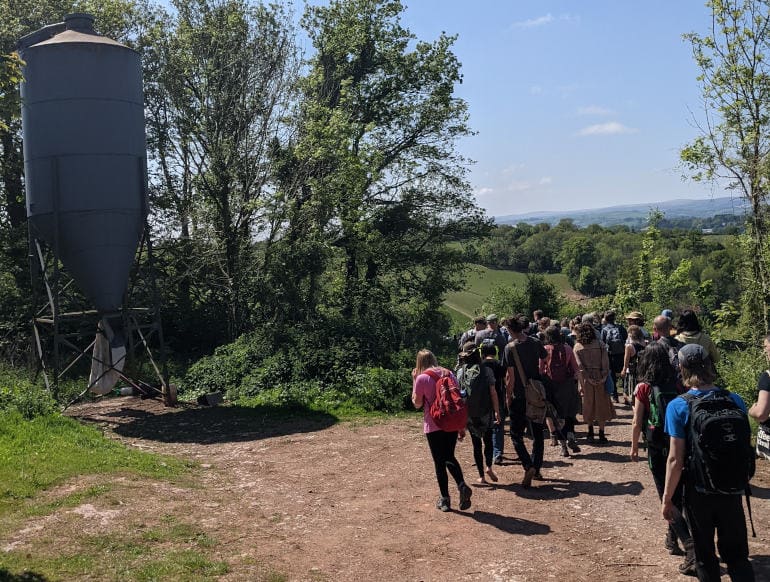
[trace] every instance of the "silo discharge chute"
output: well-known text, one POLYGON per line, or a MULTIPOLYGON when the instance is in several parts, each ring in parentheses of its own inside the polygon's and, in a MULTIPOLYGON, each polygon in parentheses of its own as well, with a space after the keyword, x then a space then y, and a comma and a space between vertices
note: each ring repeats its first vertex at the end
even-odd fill
MULTIPOLYGON (((146 221, 146 147, 144 125, 144 105, 140 56, 134 50, 94 32, 92 15, 70 14, 59 24, 48 26, 19 40, 20 54, 25 63, 21 88, 25 178, 32 270, 40 275, 48 300, 49 316, 35 319, 53 327, 53 370, 55 386, 61 373, 60 350, 75 347, 64 330, 71 318, 90 317, 98 338, 85 350, 76 349, 79 359, 90 350, 92 362, 90 389, 104 394, 109 384, 119 378, 130 381, 123 372, 121 350, 136 344, 149 348, 136 317, 137 313, 153 314, 156 319, 148 329, 162 339, 157 309, 133 309, 126 304, 127 289, 138 251, 151 250, 146 221), (71 309, 74 289, 64 282, 68 276, 91 308, 71 309), (131 335, 138 330, 140 340, 134 342, 131 335)), ((36 328, 38 353, 43 358, 45 349, 36 328)), ((163 393, 167 392, 163 374, 158 373, 163 393)))

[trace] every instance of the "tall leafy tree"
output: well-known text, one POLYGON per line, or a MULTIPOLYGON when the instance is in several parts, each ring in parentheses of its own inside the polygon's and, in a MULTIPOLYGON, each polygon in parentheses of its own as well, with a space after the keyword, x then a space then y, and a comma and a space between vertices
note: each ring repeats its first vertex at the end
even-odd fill
MULTIPOLYGON (((146 64, 151 82, 148 91, 150 145, 158 167, 154 179, 159 207, 169 212, 171 230, 182 235, 183 262, 207 271, 218 303, 225 307, 228 337, 233 340, 243 330, 249 321, 250 279, 254 266, 254 241, 271 228, 267 210, 272 199, 270 151, 285 129, 282 119, 293 83, 295 47, 288 17, 277 5, 266 6, 239 0, 175 0, 176 17, 160 23, 154 33, 155 43, 146 64), (192 238, 207 243, 193 248, 206 250, 206 257, 190 256, 192 238)), ((197 271, 181 271, 180 282, 189 297, 189 286, 197 271)))
POLYGON ((750 212, 749 228, 750 246, 747 255, 748 275, 745 279, 745 314, 757 314, 765 329, 770 328, 770 276, 767 205, 770 140, 770 63, 767 58, 770 41, 770 3, 766 0, 710 0, 707 4, 713 14, 710 34, 691 33, 684 36, 691 44, 695 61, 700 69, 699 81, 703 91, 704 120, 700 125, 700 135, 681 151, 681 157, 696 179, 714 179, 725 182, 749 202, 750 212))
MULTIPOLYGON (((393 341, 402 341, 397 330, 406 319, 430 318, 440 303, 443 292, 456 286, 462 271, 462 252, 446 244, 483 233, 488 225, 481 210, 475 205, 466 177, 467 162, 456 151, 456 139, 470 134, 466 104, 454 95, 455 85, 461 81, 460 64, 451 49, 454 38, 443 35, 433 42, 419 41, 400 24, 401 3, 394 0, 352 0, 307 7, 302 23, 315 48, 303 86, 299 137, 281 158, 291 161, 293 180, 282 180, 282 190, 294 212, 289 218, 288 232, 300 227, 311 236, 317 261, 286 286, 319 276, 319 261, 326 263, 325 296, 312 298, 361 326, 390 329, 393 341)), ((307 238, 294 245, 308 245, 307 238)))

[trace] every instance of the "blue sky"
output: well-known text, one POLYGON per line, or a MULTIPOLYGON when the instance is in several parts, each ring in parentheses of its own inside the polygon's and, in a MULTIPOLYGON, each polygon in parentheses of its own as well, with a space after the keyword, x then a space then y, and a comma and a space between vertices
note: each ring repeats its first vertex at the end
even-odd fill
POLYGON ((620 204, 656 202, 680 198, 703 199, 726 194, 707 185, 683 180, 677 151, 698 134, 693 122, 702 108, 696 70, 688 43, 681 38, 687 32, 707 33, 711 18, 703 0, 587 0, 581 1, 403 0, 406 6, 401 22, 422 40, 435 39, 442 31, 459 36, 454 49, 463 66, 463 82, 457 93, 469 103, 472 128, 479 133, 461 142, 460 150, 475 161, 470 178, 479 203, 492 215, 594 208, 620 204))

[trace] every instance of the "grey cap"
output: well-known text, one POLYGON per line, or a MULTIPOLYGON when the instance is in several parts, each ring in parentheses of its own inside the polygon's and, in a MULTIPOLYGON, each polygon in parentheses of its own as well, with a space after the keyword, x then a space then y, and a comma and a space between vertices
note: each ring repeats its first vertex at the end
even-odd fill
POLYGON ((703 365, 709 358, 708 353, 703 346, 695 343, 683 345, 683 347, 678 350, 678 357, 680 364, 686 367, 703 365))
POLYGON ((498 320, 498 316, 496 314, 492 313, 492 314, 487 315, 486 320, 487 322, 496 321, 498 320))

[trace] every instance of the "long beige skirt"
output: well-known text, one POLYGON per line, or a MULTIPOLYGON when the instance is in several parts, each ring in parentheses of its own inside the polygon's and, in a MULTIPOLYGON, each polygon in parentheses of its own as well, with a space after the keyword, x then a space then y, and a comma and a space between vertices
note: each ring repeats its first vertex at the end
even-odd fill
POLYGON ((607 421, 616 417, 615 408, 610 396, 605 389, 604 382, 599 384, 592 382, 586 382, 585 384, 581 384, 583 392, 583 416, 584 422, 589 423, 596 421, 607 421))

